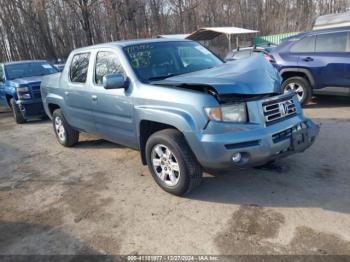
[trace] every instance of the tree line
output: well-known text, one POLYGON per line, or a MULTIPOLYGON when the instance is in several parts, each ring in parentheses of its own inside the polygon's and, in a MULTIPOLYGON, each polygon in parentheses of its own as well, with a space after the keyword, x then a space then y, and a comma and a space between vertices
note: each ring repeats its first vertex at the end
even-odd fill
POLYGON ((311 28, 316 17, 323 14, 343 12, 350 9, 350 0, 48 0, 0 0, 0 61, 6 61, 28 59, 54 59, 67 57, 71 50, 78 47, 117 40, 153 37, 160 34, 189 33, 194 31, 203 26, 233 26, 259 30, 261 35, 274 34, 286 32, 304 31, 311 28))

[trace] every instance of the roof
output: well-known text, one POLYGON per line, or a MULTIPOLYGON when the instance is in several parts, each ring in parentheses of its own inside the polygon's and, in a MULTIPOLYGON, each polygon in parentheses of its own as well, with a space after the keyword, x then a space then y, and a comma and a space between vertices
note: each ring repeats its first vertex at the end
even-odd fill
POLYGON ((325 33, 332 33, 339 32, 350 31, 350 26, 346 26, 348 27, 340 27, 332 28, 322 29, 310 31, 303 32, 296 35, 291 36, 284 39, 284 40, 288 40, 296 38, 301 38, 305 36, 310 36, 325 33))
POLYGON ((125 40, 113 42, 99 44, 85 47, 78 48, 73 51, 77 52, 79 52, 87 50, 90 50, 94 48, 103 48, 120 47, 124 47, 141 44, 155 43, 162 42, 173 42, 184 41, 188 41, 190 40, 182 39, 160 38, 152 38, 150 39, 139 39, 125 40))
POLYGON ((205 27, 199 29, 188 36, 187 39, 198 41, 205 40, 210 40, 222 34, 227 35, 234 35, 249 34, 258 33, 258 31, 254 30, 247 29, 235 27, 205 27))
POLYGON ((28 63, 43 62, 48 62, 45 60, 24 60, 20 61, 15 61, 2 63, 5 65, 9 65, 20 64, 28 63))
POLYGON ((346 13, 334 14, 324 15, 317 18, 314 25, 313 30, 323 29, 332 28, 336 28, 341 27, 350 26, 350 12, 344 12, 346 13))

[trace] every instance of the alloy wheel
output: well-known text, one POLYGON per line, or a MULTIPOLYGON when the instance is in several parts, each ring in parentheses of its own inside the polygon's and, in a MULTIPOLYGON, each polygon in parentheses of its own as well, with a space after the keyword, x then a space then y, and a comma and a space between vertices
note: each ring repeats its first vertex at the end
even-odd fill
POLYGON ((289 83, 289 84, 285 86, 284 93, 287 93, 291 91, 294 91, 297 95, 299 101, 303 101, 303 100, 305 96, 305 91, 303 86, 297 83, 289 83))
POLYGON ((175 156, 170 149, 166 146, 162 144, 158 144, 153 147, 152 152, 152 163, 153 169, 156 174, 162 182, 171 187, 176 186, 179 181, 180 177, 180 169, 179 164, 175 156))
POLYGON ((58 137, 61 142, 64 142, 66 138, 66 135, 65 128, 64 128, 62 119, 58 116, 56 116, 54 122, 55 120, 55 130, 58 137))

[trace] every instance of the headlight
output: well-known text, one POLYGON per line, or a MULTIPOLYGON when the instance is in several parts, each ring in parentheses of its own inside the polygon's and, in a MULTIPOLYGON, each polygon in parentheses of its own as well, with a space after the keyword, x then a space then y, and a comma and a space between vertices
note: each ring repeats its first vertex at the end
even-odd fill
POLYGON ((31 95, 29 93, 25 93, 23 94, 19 94, 18 97, 20 100, 24 100, 31 99, 31 95))
POLYGON ((246 104, 244 103, 239 103, 237 104, 230 105, 226 106, 216 107, 211 107, 205 108, 205 111, 207 115, 210 120, 228 122, 247 122, 248 118, 247 115, 246 104))
POLYGON ((23 100, 31 99, 31 94, 29 93, 30 91, 28 87, 18 87, 16 88, 18 99, 23 100))
POLYGON ((17 89, 17 92, 28 92, 29 90, 29 88, 27 87, 17 87, 16 91, 17 89))

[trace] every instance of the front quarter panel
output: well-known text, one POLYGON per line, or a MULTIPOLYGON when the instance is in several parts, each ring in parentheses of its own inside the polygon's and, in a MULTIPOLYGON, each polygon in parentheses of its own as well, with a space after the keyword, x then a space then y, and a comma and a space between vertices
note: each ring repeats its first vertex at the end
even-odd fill
POLYGON ((183 133, 186 138, 186 134, 198 130, 203 130, 208 122, 208 119, 204 111, 204 106, 217 106, 218 102, 211 96, 202 92, 189 90, 178 88, 166 87, 140 84, 139 88, 135 89, 134 98, 136 123, 139 123, 143 120, 147 120, 161 123, 173 126, 183 133))

